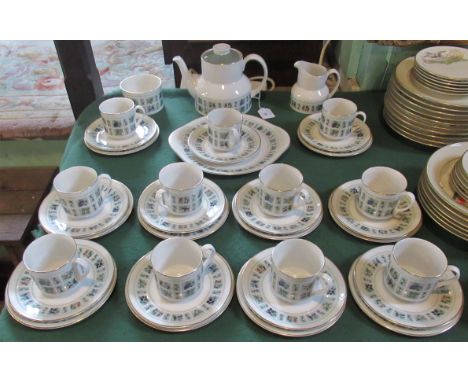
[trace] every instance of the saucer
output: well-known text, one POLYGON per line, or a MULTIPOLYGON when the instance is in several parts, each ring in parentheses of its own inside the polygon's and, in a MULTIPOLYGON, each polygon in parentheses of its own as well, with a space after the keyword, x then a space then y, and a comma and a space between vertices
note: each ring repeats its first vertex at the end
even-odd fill
POLYGON ((229 205, 225 196, 224 203, 225 207, 220 217, 212 224, 198 230, 190 232, 165 232, 157 229, 147 224, 140 214, 140 212, 138 209, 138 219, 142 227, 151 234, 155 236, 160 238, 165 239, 173 237, 184 237, 192 240, 196 240, 210 235, 215 232, 222 227, 227 218, 229 214, 229 205))
POLYGON ((355 119, 350 136, 342 140, 329 140, 320 133, 320 120, 321 113, 317 113, 308 116, 302 120, 298 129, 298 137, 305 146, 311 150, 324 155, 339 157, 344 157, 357 155, 366 151, 372 144, 373 138, 368 125, 358 118, 355 119))
POLYGON ((208 130, 206 126, 199 127, 193 130, 188 137, 188 145, 192 152, 199 158, 205 161, 218 164, 228 164, 241 162, 249 158, 256 153, 260 149, 261 139, 256 130, 247 126, 242 126, 241 139, 239 145, 231 151, 225 152, 215 150, 208 141, 208 130))
POLYGON ((233 200, 233 210, 236 210, 236 220, 242 219, 242 221, 257 231, 272 235, 281 235, 281 240, 286 236, 291 236, 295 237, 299 233, 309 232, 312 227, 316 228, 320 222, 323 213, 321 201, 319 196, 309 185, 304 185, 310 196, 299 210, 293 211, 288 215, 280 217, 276 217, 270 216, 261 211, 258 204, 258 198, 260 183, 257 178, 242 187, 236 194, 233 200))
POLYGON ((187 233, 201 230, 214 224, 222 214, 224 210, 226 200, 222 191, 215 183, 207 179, 203 179, 203 190, 204 194, 203 203, 199 211, 187 216, 180 216, 169 214, 164 216, 159 213, 155 196, 157 192, 161 187, 159 180, 155 181, 145 188, 140 197, 138 203, 138 209, 139 215, 144 222, 157 230, 172 233, 187 233))
POLYGON ((288 133, 283 129, 259 118, 245 114, 243 117, 243 126, 254 129, 259 135, 261 140, 260 149, 254 154, 242 162, 225 164, 218 164, 210 163, 200 159, 193 153, 188 144, 188 139, 192 131, 198 128, 203 127, 206 123, 206 117, 202 117, 190 122, 171 133, 169 137, 169 143, 172 149, 179 157, 183 161, 197 165, 206 173, 218 175, 234 176, 256 172, 268 165, 275 162, 288 148, 290 144, 290 138, 288 133))
POLYGON ((388 263, 393 246, 386 245, 375 248, 365 253, 356 260, 351 268, 349 276, 350 290, 360 308, 373 320, 390 330, 410 336, 430 336, 439 334, 448 330, 456 324, 461 316, 463 309, 463 293, 459 282, 455 281, 438 289, 428 300, 421 302, 407 302, 396 298, 388 292, 384 284, 384 275, 385 267, 388 263))
POLYGON ((358 211, 355 202, 356 197, 359 193, 359 186, 361 181, 357 179, 348 182, 336 188, 330 196, 328 205, 331 216, 338 226, 350 234, 364 240, 381 243, 388 243, 395 242, 403 238, 412 236, 418 231, 422 224, 422 213, 416 201, 412 206, 409 211, 403 213, 401 218, 393 218, 383 221, 372 220, 367 218, 358 211))
POLYGON ((273 247, 259 253, 246 262, 239 273, 237 281, 237 295, 241 306, 248 316, 252 318, 247 312, 248 311, 258 319, 253 322, 263 321, 265 329, 277 334, 289 336, 305 336, 312 335, 322 332, 338 320, 344 310, 347 295, 345 282, 339 270, 329 259, 325 259, 325 272, 333 279, 333 285, 326 293, 315 296, 305 301, 294 304, 286 302, 277 298, 272 291, 270 283, 271 272, 270 267, 270 257, 273 247))
POLYGON ((213 263, 208 266, 208 272, 204 277, 203 287, 199 294, 187 301, 177 302, 171 302, 162 298, 156 287, 155 278, 148 253, 139 260, 130 271, 125 285, 125 294, 127 305, 136 317, 145 324, 155 329, 170 332, 182 332, 197 329, 210 323, 222 314, 228 306, 232 298, 234 290, 234 277, 228 262, 217 252, 213 257, 213 263))
POLYGON ((130 190, 122 183, 116 180, 112 180, 112 184, 110 189, 103 185, 101 190, 105 193, 103 208, 98 214, 90 218, 78 220, 70 219, 66 214, 59 202, 58 196, 54 190, 44 199, 40 206, 38 215, 40 224, 47 233, 61 233, 69 235, 75 238, 91 239, 101 237, 113 231, 122 225, 128 218, 132 212, 133 204, 133 197, 130 190))
POLYGON ((84 139, 85 145, 91 150, 99 154, 117 156, 130 154, 144 149, 148 147, 154 142, 156 141, 159 135, 159 127, 155 121, 150 117, 145 115, 140 125, 138 125, 135 131, 130 137, 123 139, 116 139, 107 135, 102 124, 102 120, 100 117, 85 129, 84 139))
POLYGON ((14 319, 27 326, 38 329, 56 329, 74 324, 88 317, 103 305, 111 294, 115 285, 117 269, 113 258, 103 246, 91 241, 76 239, 78 250, 82 258, 89 263, 91 270, 85 279, 75 289, 64 295, 56 297, 44 296, 35 284, 22 262, 16 268, 9 280, 6 291, 6 306, 10 314, 14 319))

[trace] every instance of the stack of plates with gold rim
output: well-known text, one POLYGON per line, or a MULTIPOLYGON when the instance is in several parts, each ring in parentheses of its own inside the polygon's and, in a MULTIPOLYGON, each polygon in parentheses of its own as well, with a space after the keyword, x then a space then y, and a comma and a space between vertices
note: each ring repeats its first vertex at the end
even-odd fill
MULTIPOLYGON (((399 134, 410 140, 427 146, 440 147, 461 141, 468 140, 468 90, 465 94, 465 88, 461 87, 457 92, 447 93, 447 89, 443 88, 441 80, 434 77, 431 88, 421 81, 420 68, 416 74, 416 64, 417 58, 411 57, 402 61, 397 67, 388 85, 384 100, 383 116, 390 127, 399 134), (433 87, 440 83, 438 90, 433 87)), ((468 84, 468 67, 464 73, 468 84)), ((467 66, 468 62, 462 61, 463 65, 467 66)))
POLYGON ((440 226, 454 235, 468 241, 468 201, 461 194, 466 195, 468 187, 466 168, 467 161, 468 141, 446 146, 436 151, 430 158, 421 176, 418 186, 418 200, 421 206, 432 219, 440 226), (453 187, 453 182, 460 188, 460 192, 455 191, 453 187), (462 172, 463 178, 459 178, 462 172))

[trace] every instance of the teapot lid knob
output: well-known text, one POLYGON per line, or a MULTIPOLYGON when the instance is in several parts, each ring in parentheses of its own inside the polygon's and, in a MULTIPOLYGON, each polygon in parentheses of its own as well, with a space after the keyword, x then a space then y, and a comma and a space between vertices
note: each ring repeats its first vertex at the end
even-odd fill
POLYGON ((231 48, 229 44, 223 43, 218 43, 213 46, 213 50, 216 55, 224 55, 229 54, 229 53, 231 50, 231 48))

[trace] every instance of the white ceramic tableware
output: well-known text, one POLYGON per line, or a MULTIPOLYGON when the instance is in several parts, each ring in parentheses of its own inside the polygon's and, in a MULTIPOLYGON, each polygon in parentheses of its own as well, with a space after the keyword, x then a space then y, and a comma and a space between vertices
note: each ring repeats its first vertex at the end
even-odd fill
POLYGON ((39 289, 44 295, 51 296, 57 296, 69 291, 76 287, 86 276, 90 270, 88 263, 78 256, 76 241, 72 237, 61 234, 47 234, 33 241, 25 250, 23 256, 23 263, 39 289))
POLYGON ((323 65, 301 61, 296 61, 294 66, 298 71, 298 79, 291 89, 291 96, 290 105, 292 109, 298 112, 306 114, 312 114, 322 109, 322 105, 324 101, 332 97, 338 89, 340 82, 340 75, 338 71, 334 69, 327 70, 323 65), (326 83, 327 78, 333 74, 338 78, 334 87, 330 92, 326 83))
POLYGON ((309 197, 309 194, 303 183, 303 177, 300 171, 288 164, 270 164, 259 172, 260 188, 258 200, 260 209, 266 214, 274 216, 283 216, 301 207, 309 197))
POLYGON ((218 108, 220 109, 215 109, 209 112, 207 116, 208 127, 207 129, 209 142, 213 149, 220 151, 230 151, 234 149, 239 145, 241 137, 242 119, 242 113, 234 109, 226 108, 218 108))
POLYGON ((406 191, 407 181, 403 174, 391 168, 379 166, 380 167, 372 167, 366 170, 362 175, 359 195, 356 201, 359 212, 370 219, 379 220, 385 220, 397 217, 402 213, 409 210, 413 203, 415 203, 415 197, 413 193, 406 191))
POLYGON ((263 58, 256 54, 250 54, 244 58, 241 52, 232 48, 227 44, 222 43, 213 45, 213 48, 206 51, 201 55, 201 67, 202 71, 201 75, 193 73, 193 71, 188 69, 183 59, 179 56, 174 57, 173 60, 178 66, 182 76, 180 88, 187 88, 191 95, 195 100, 195 108, 200 114, 205 115, 212 110, 216 108, 233 108, 243 113, 247 113, 251 107, 252 102, 251 99, 257 95, 261 90, 266 88, 266 84, 268 76, 268 68, 263 58), (252 88, 251 81, 243 74, 246 64, 250 61, 257 61, 263 67, 263 74, 262 79, 256 87, 252 88))
POLYGON ((203 198, 203 173, 201 169, 194 165, 187 163, 180 162, 167 165, 159 172, 159 180, 162 186, 156 195, 156 202, 160 209, 160 213, 164 214, 183 215, 188 215, 198 211, 202 204, 203 198))
POLYGON ((396 243, 393 248, 385 274, 384 283, 388 291, 398 298, 411 302, 418 302, 426 300, 436 288, 442 287, 455 280, 459 280, 460 271, 456 266, 448 265, 446 256, 440 248, 428 241, 416 238, 407 238, 396 243))
POLYGON ((272 271, 271 283, 273 291, 277 297, 289 302, 293 303, 307 299, 314 295, 322 294, 329 289, 332 284, 332 280, 330 276, 323 272, 325 262, 325 258, 323 253, 318 246, 308 241, 301 239, 290 239, 281 242, 273 249, 271 257, 272 271))
POLYGON ((120 88, 124 97, 132 99, 136 105, 142 106, 148 115, 159 112, 164 107, 162 91, 162 80, 157 76, 147 73, 141 73, 128 77, 121 81, 120 88))
POLYGON ((59 198, 61 206, 70 219, 86 219, 95 216, 101 211, 104 200, 101 189, 101 185, 108 188, 111 186, 112 180, 109 175, 105 174, 97 175, 97 172, 92 168, 84 166, 74 166, 60 172, 53 180, 53 186, 59 198))
POLYGON ((99 109, 106 134, 113 139, 123 139, 129 137, 135 132, 136 128, 142 121, 145 114, 145 109, 139 105, 135 106, 134 101, 128 98, 122 97, 114 97, 104 101, 99 105, 99 109))
POLYGON ((213 246, 209 244, 204 245, 200 247, 196 242, 185 238, 170 238, 159 243, 153 250, 150 257, 151 262, 155 276, 158 290, 163 297, 171 301, 177 302, 186 300, 198 294, 203 284, 203 277, 207 271, 207 267, 211 264, 213 256, 216 252, 213 246))
POLYGON ((358 111, 355 103, 349 100, 341 98, 328 99, 323 103, 322 114, 320 120, 321 125, 320 128, 320 133, 329 140, 340 140, 346 138, 351 134, 352 128, 355 118, 361 116, 364 124, 366 120, 366 115, 363 111, 358 111))

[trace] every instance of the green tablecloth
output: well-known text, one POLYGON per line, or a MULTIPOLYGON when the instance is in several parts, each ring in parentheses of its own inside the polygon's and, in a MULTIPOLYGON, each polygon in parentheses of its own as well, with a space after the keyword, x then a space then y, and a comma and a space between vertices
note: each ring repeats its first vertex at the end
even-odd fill
MULTIPOLYGON (((374 144, 366 153, 350 158, 329 158, 310 152, 297 140, 296 131, 304 115, 293 112, 289 107, 289 92, 274 92, 266 94, 261 106, 270 107, 276 116, 270 121, 286 130, 291 136, 291 146, 278 161, 293 165, 302 171, 305 181, 319 193, 325 208, 323 222, 306 239, 316 243, 339 268, 346 279, 353 260, 361 254, 378 245, 357 239, 341 230, 332 220, 326 208, 329 196, 335 187, 351 179, 357 179, 367 167, 379 165, 390 166, 404 173, 409 182, 409 190, 415 191, 420 174, 433 150, 415 145, 392 133, 382 120, 383 92, 348 93, 343 96, 356 102, 359 108, 367 113, 367 122, 374 135, 374 144)), ((192 332, 169 334, 148 327, 135 318, 126 305, 124 289, 128 272, 137 260, 153 248, 160 241, 141 228, 135 211, 122 227, 97 241, 108 249, 115 259, 118 269, 118 279, 115 291, 103 307, 93 315, 75 326, 53 331, 39 331, 27 328, 15 322, 4 309, 0 316, 0 340, 13 341, 258 341, 291 340, 271 334, 258 327, 245 316, 235 297, 223 315, 207 326, 192 332)), ((142 190, 155 179, 163 166, 179 160, 168 144, 168 136, 173 130, 198 117, 193 105, 193 100, 185 90, 166 90, 165 95, 165 109, 154 116, 162 132, 157 141, 144 151, 123 157, 108 157, 96 154, 87 149, 83 142, 83 130, 99 116, 98 105, 102 100, 97 101, 88 107, 79 118, 69 139, 61 164, 62 169, 77 165, 91 166, 101 173, 107 173, 126 184, 132 192, 136 203, 142 190)), ((417 340, 390 332, 370 320, 357 306, 349 292, 345 313, 334 326, 319 335, 297 340, 308 341, 384 341, 417 340)), ((261 239, 243 230, 231 214, 222 228, 207 238, 199 240, 199 244, 212 243, 229 262, 235 275, 246 261, 261 250, 274 246, 276 242, 261 239)), ((416 236, 432 241, 446 253, 450 263, 461 268, 461 282, 465 292, 468 279, 468 256, 466 243, 442 230, 425 215, 423 226, 416 236)), ((206 175, 221 187, 230 201, 235 193, 243 184, 257 177, 257 173, 242 176, 228 177, 206 175)), ((440 341, 468 341, 468 316, 466 311, 458 325, 447 333, 430 339, 440 341)), ((257 101, 249 114, 257 115, 257 101)))

